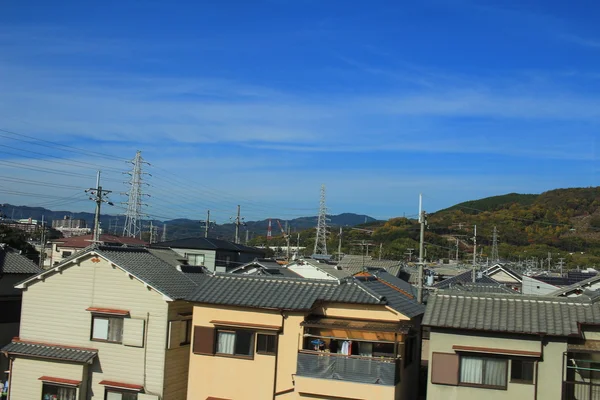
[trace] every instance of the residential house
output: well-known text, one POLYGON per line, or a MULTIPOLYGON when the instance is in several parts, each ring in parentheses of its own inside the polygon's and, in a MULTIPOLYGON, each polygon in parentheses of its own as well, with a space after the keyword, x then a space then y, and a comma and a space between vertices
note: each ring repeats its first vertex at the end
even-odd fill
POLYGON ((402 290, 407 283, 382 272, 337 280, 320 280, 227 274, 212 274, 188 299, 194 303, 193 322, 194 328, 188 392, 188 399, 416 399, 418 386, 420 321, 425 307, 416 302, 412 290, 402 290))
POLYGON ((450 289, 456 286, 464 286, 465 284, 472 283, 490 285, 500 285, 500 283, 488 276, 480 272, 473 270, 468 270, 456 275, 448 278, 438 282, 431 286, 434 290, 450 289))
POLYGON ((252 261, 257 258, 264 258, 265 254, 263 250, 223 240, 211 238, 187 238, 163 242, 152 245, 155 248, 170 248, 187 259, 190 265, 203 266, 212 271, 223 272, 227 272, 232 269, 252 261))
POLYGON ((556 291, 558 287, 538 279, 534 276, 529 276, 523 275, 522 280, 521 293, 528 295, 548 295, 556 291))
POLYGON ((404 264, 403 262, 395 260, 381 260, 375 259, 371 256, 353 255, 344 255, 337 265, 341 270, 349 272, 352 275, 363 271, 369 268, 385 269, 389 274, 399 277, 404 264))
MULTIPOLYGON (((21 311, 22 294, 20 290, 14 288, 14 285, 23 280, 42 271, 37 265, 14 249, 4 244, 0 244, 0 348, 9 343, 13 337, 18 336, 21 311)), ((8 360, 4 359, 0 356, 0 381, 5 381, 4 371, 8 371, 8 360)))
MULTIPOLYGON (((70 257, 76 253, 86 248, 92 244, 93 239, 93 235, 83 235, 64 238, 62 238, 51 241, 51 247, 50 266, 54 266, 59 264, 64 260, 70 257)), ((106 234, 101 234, 99 240, 102 244, 109 246, 144 246, 148 244, 140 239, 129 237, 124 237, 106 234)))
POLYGON ((253 261, 240 266, 229 271, 229 273, 251 275, 258 275, 281 276, 298 278, 300 276, 289 269, 286 265, 282 265, 272 259, 255 259, 253 261))
POLYGON ((287 265, 287 269, 304 278, 311 279, 340 280, 351 276, 351 273, 343 270, 337 265, 323 261, 312 259, 301 259, 290 263, 287 265))
POLYGON ((511 294, 463 293, 442 291, 430 296, 423 322, 430 330, 429 356, 431 360, 428 375, 427 397, 433 399, 486 399, 490 400, 509 399, 577 400, 598 398, 600 383, 596 372, 600 366, 600 293, 594 292, 593 296, 582 296, 578 298, 568 298, 511 294))
POLYGON ((83 251, 75 254, 58 265, 20 283, 17 287, 23 290, 20 336, 0 350, 10 361, 10 400, 54 399, 81 400, 182 400, 186 398, 192 306, 182 299, 190 294, 203 279, 203 269, 196 268, 197 273, 185 273, 179 263, 178 256, 169 250, 149 250, 144 248, 111 246, 91 246, 83 251))
POLYGON ((517 291, 521 291, 522 281, 522 275, 503 264, 498 263, 484 270, 483 274, 508 287, 517 291))
POLYGON ((577 297, 583 295, 587 291, 595 291, 600 290, 600 275, 592 275, 592 276, 584 280, 574 283, 570 285, 559 288, 554 288, 556 289, 548 294, 551 296, 577 297))

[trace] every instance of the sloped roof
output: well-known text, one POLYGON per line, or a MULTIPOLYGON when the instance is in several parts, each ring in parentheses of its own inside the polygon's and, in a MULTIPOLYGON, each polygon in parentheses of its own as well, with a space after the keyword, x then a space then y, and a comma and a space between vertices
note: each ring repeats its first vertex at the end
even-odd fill
POLYGON ((378 294, 385 297, 388 306, 406 316, 410 318, 423 314, 425 311, 425 306, 417 302, 417 288, 406 282, 388 273, 384 270, 380 270, 375 273, 361 275, 354 277, 364 285, 378 294))
POLYGON ((21 254, 16 250, 7 246, 0 247, 0 274, 35 274, 39 273, 43 270, 32 261, 21 254))
POLYGON ((458 284, 462 284, 472 282, 473 273, 475 273, 476 277, 475 282, 480 283, 490 284, 494 284, 499 285, 499 283, 492 278, 484 274, 476 274, 478 273, 471 270, 468 270, 460 274, 449 278, 448 278, 433 285, 434 288, 441 289, 447 289, 453 286, 458 284))
POLYGON ((580 336, 579 324, 600 324, 600 303, 584 298, 569 298, 529 295, 462 293, 439 292, 430 296, 422 325, 435 327, 523 334, 541 334, 553 336, 580 336))
POLYGON ((492 266, 483 271, 484 275, 492 275, 500 271, 502 271, 514 277, 517 281, 522 281, 522 275, 503 264, 496 264, 492 266))
MULTIPOLYGON (((93 235, 83 235, 81 236, 76 236, 54 240, 53 243, 59 244, 59 247, 80 248, 82 249, 90 246, 93 240, 93 235)), ((124 237, 107 234, 101 234, 99 240, 104 243, 113 244, 132 246, 144 246, 148 243, 140 239, 129 237, 124 237)))
POLYGON ((90 363, 97 355, 98 351, 94 349, 65 346, 55 344, 51 344, 23 341, 14 338, 13 341, 2 348, 0 352, 10 355, 17 355, 66 361, 80 363, 90 363))
POLYGON ((228 272, 229 273, 238 274, 261 275, 282 276, 284 277, 299 278, 300 276, 286 267, 286 266, 281 265, 275 261, 270 259, 265 260, 255 260, 240 266, 228 272), (256 271, 250 273, 244 271, 252 267, 256 271))
POLYGON ((194 302, 248 307, 293 310, 310 310, 319 301, 365 304, 386 304, 379 296, 357 282, 353 280, 342 281, 314 280, 299 278, 286 278, 263 276, 242 275, 222 273, 217 273, 208 277, 187 299, 194 302))
POLYGON ((375 260, 370 256, 366 257, 354 255, 346 255, 339 261, 338 266, 352 275, 361 272, 367 268, 382 268, 392 275, 398 276, 403 264, 401 261, 389 260, 375 260))
POLYGON ((446 289, 440 289, 447 291, 467 292, 482 293, 501 293, 520 294, 513 290, 512 290, 501 284, 495 283, 495 284, 479 282, 468 282, 464 283, 460 282, 446 289))
POLYGON ((264 256, 264 251, 260 249, 239 244, 224 240, 211 238, 192 237, 190 238, 186 238, 152 244, 152 247, 184 248, 192 249, 213 250, 223 250, 256 254, 264 256))
POLYGON ((564 287, 560 288, 555 291, 548 294, 550 296, 561 296, 574 291, 583 289, 587 286, 595 283, 600 282, 600 275, 594 275, 591 277, 564 287))
MULTIPOLYGON (((108 260, 154 288, 163 294, 173 299, 182 299, 197 287, 198 283, 202 280, 202 273, 194 274, 185 273, 179 270, 173 265, 158 257, 146 248, 138 247, 128 247, 102 246, 92 245, 86 249, 68 258, 60 264, 47 271, 42 272, 42 274, 52 274, 56 269, 69 263, 74 260, 92 252, 108 260)), ((21 283, 26 284, 33 280, 33 277, 21 283)))

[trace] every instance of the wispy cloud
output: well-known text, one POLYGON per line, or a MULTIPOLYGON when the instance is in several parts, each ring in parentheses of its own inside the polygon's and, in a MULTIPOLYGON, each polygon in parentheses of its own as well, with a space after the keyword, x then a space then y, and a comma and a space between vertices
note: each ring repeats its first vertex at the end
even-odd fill
POLYGON ((600 49, 600 39, 586 38, 581 36, 570 34, 561 35, 561 38, 566 41, 585 47, 594 48, 600 49))

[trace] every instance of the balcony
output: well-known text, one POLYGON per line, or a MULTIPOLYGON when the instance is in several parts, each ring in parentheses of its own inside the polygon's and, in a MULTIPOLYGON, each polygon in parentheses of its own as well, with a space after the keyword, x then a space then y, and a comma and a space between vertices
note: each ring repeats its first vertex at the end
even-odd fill
POLYGON ((301 350, 298 355, 297 368, 297 376, 322 379, 338 380, 359 383, 389 386, 395 386, 399 381, 399 370, 400 360, 387 358, 373 358, 357 356, 348 356, 337 354, 301 350))
POLYGON ((565 381, 563 384, 563 393, 562 400, 600 400, 600 384, 595 383, 583 382, 574 382, 565 381))

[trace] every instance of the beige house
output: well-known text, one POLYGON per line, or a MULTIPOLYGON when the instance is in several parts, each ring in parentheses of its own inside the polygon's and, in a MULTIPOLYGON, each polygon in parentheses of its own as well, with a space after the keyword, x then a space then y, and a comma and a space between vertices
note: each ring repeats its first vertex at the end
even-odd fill
POLYGON ((556 400, 590 400, 600 398, 600 328, 600 293, 594 293, 576 298, 566 298, 532 295, 469 293, 447 293, 441 292, 429 297, 423 325, 430 328, 427 398, 434 399, 463 400, 474 399, 500 400, 533 399, 556 400))
POLYGON ((416 302, 414 287, 381 271, 339 281, 227 274, 212 274, 188 299, 194 303, 193 320, 194 329, 189 372, 188 399, 379 399, 416 399, 418 390, 420 322, 424 307, 416 302))
POLYGON ((10 383, 9 400, 59 399, 64 400, 148 400, 152 399, 179 400, 186 399, 187 373, 189 362, 192 306, 181 299, 196 288, 202 274, 183 272, 177 255, 170 251, 107 246, 89 247, 49 270, 28 279, 16 287, 23 289, 23 302, 20 335, 0 351, 10 360, 10 383))
MULTIPOLYGON (((49 258, 46 259, 45 266, 55 266, 74 255, 76 253, 85 249, 91 245, 93 241, 93 234, 62 238, 51 241, 49 258)), ((107 246, 143 246, 148 243, 136 238, 118 236, 107 234, 100 234, 100 241, 107 246)))

